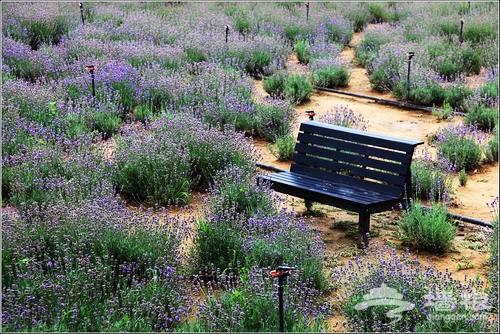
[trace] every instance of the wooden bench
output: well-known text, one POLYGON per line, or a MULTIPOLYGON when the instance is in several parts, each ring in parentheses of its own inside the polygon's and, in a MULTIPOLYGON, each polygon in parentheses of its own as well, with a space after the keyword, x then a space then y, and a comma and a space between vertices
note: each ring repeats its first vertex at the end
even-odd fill
POLYGON ((405 205, 411 196, 411 165, 414 148, 424 142, 383 135, 314 121, 301 123, 290 170, 288 171, 261 175, 260 179, 270 181, 272 189, 289 195, 359 213, 358 236, 358 247, 366 246, 371 214, 391 210, 401 203, 405 205))

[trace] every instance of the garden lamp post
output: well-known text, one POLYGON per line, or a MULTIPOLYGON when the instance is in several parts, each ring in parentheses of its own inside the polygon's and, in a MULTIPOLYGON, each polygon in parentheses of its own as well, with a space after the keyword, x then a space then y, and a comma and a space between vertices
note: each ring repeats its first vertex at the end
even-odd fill
POLYGON ((283 297, 283 290, 286 279, 291 273, 291 271, 296 269, 293 267, 283 266, 279 266, 275 269, 277 270, 273 270, 269 273, 274 277, 278 277, 278 287, 279 309, 279 320, 280 332, 284 332, 284 320, 283 297))
POLYGON ((466 20, 462 19, 461 21, 460 34, 460 45, 463 41, 462 34, 464 22, 466 20))
POLYGON ((225 38, 225 42, 228 43, 228 39, 229 31, 231 28, 229 25, 225 25, 225 31, 226 35, 225 38))
POLYGON ((410 52, 407 54, 408 58, 408 67, 407 84, 407 88, 406 101, 407 103, 409 99, 410 81, 410 70, 411 60, 414 55, 414 52, 410 52))
POLYGON ((81 14, 82 24, 84 24, 84 20, 83 7, 83 3, 81 2, 79 2, 79 5, 81 14))
POLYGON ((306 115, 310 118, 308 119, 312 121, 314 120, 314 116, 316 115, 314 111, 312 110, 306 110, 305 112, 305 116, 306 115))
POLYGON ((90 72, 92 81, 92 89, 93 97, 95 97, 95 86, 94 81, 95 79, 94 75, 94 71, 98 68, 96 67, 92 65, 86 67, 86 70, 90 72))
POLYGON ((308 2, 305 3, 306 7, 306 22, 308 22, 308 18, 310 3, 308 2))

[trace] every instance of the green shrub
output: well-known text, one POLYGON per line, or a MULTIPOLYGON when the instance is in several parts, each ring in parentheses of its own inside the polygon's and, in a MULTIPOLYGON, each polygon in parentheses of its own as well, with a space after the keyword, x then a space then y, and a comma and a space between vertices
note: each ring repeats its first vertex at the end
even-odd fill
POLYGON ((424 149, 423 154, 420 156, 415 158, 411 166, 412 177, 412 191, 413 197, 422 200, 428 199, 436 201, 445 200, 450 197, 455 170, 455 168, 445 161, 434 162, 433 155, 428 153, 427 149, 424 149))
POLYGON ((379 3, 370 2, 367 4, 370 17, 370 23, 380 23, 387 22, 388 16, 383 4, 379 3))
POLYGON ((474 95, 474 90, 462 83, 458 83, 445 91, 444 102, 449 104, 453 108, 457 111, 461 112, 465 112, 465 101, 474 95))
POLYGON ((152 110, 149 106, 145 105, 138 105, 134 110, 134 114, 136 119, 141 122, 144 122, 145 120, 153 115, 153 111, 152 110))
POLYGON ((460 170, 464 168, 468 171, 474 170, 481 163, 483 148, 482 146, 485 139, 485 134, 478 131, 477 126, 457 125, 458 126, 451 125, 446 128, 439 131, 437 135, 438 140, 436 144, 438 155, 456 166, 456 170, 460 170))
POLYGON ((115 158, 116 171, 115 180, 118 192, 131 198, 150 205, 165 206, 178 203, 185 203, 189 202, 190 178, 190 170, 191 164, 189 150, 184 143, 176 141, 171 135, 160 132, 151 134, 130 133, 123 137, 117 138, 115 158))
POLYGON ((264 90, 269 94, 274 96, 278 96, 282 94, 284 92, 285 86, 288 76, 285 74, 273 74, 273 75, 264 79, 262 83, 263 87, 264 90))
POLYGON ((350 74, 348 70, 344 67, 331 67, 319 69, 313 72, 311 80, 313 85, 326 88, 345 87, 348 85, 350 78, 350 74))
POLYGON ((94 129, 103 134, 104 137, 110 137, 118 131, 123 121, 119 115, 115 113, 111 112, 102 111, 96 110, 94 113, 93 123, 94 129))
POLYGON ((306 77, 302 75, 296 74, 292 74, 287 80, 285 84, 284 92, 286 96, 290 98, 297 104, 299 104, 308 99, 312 96, 313 92, 313 87, 306 77))
POLYGON ((462 36, 464 41, 468 41, 474 44, 478 44, 486 40, 493 38, 493 39, 497 38, 498 34, 498 26, 496 26, 491 22, 486 22, 478 20, 468 20, 464 25, 462 36))
POLYGON ((484 105, 480 105, 471 108, 465 115, 464 123, 468 125, 472 125, 476 124, 478 128, 484 131, 491 132, 498 124, 499 112, 498 108, 489 108, 484 105))
POLYGON ((499 155, 499 151, 498 130, 498 124, 496 128, 495 126, 493 137, 488 141, 485 154, 486 156, 486 160, 489 162, 498 161, 499 155))
POLYGON ((466 186, 468 179, 467 173, 466 173, 465 169, 461 169, 463 170, 460 170, 458 178, 459 178, 459 183, 462 187, 466 186))
POLYGON ((290 160, 293 155, 296 142, 292 134, 287 134, 276 138, 276 143, 273 145, 268 143, 268 148, 271 153, 277 157, 279 161, 283 161, 290 160))
POLYGON ((270 65, 271 61, 271 55, 269 52, 261 51, 254 51, 250 60, 248 60, 245 66, 245 70, 249 73, 266 73, 266 67, 270 65))
POLYGON ((296 119, 297 115, 292 105, 286 101, 276 100, 269 104, 255 104, 256 111, 255 124, 253 127, 256 135, 266 140, 274 142, 277 137, 283 136, 291 131, 292 124, 296 119))
POLYGON ((433 116, 437 117, 438 120, 443 121, 441 120, 448 121, 449 121, 453 119, 454 115, 454 111, 452 107, 447 103, 443 103, 443 105, 441 109, 435 108, 433 105, 432 114, 433 116))
POLYGON ((482 98, 486 99, 490 99, 494 100, 498 98, 499 85, 498 82, 498 77, 497 77, 493 80, 488 80, 485 85, 481 86, 479 90, 479 93, 482 98))
POLYGON ((429 208, 415 202, 410 208, 404 211, 401 219, 398 225, 403 232, 402 239, 409 244, 416 247, 417 249, 436 253, 443 253, 450 249, 456 234, 456 230, 448 217, 445 204, 434 204, 429 208))
MULTIPOLYGON (((446 90, 437 83, 438 82, 429 81, 416 84, 411 84, 408 100, 409 102, 421 105, 427 105, 438 104, 442 103, 445 97, 446 90)), ((407 89, 407 80, 405 79, 399 82, 398 84, 393 87, 392 92, 395 97, 406 101, 407 89)), ((451 102, 447 101, 452 107, 453 107, 451 102)))
POLYGON ((294 50, 298 59, 301 63, 305 64, 309 63, 311 57, 310 53, 307 49, 308 43, 304 40, 300 40, 295 43, 294 50))

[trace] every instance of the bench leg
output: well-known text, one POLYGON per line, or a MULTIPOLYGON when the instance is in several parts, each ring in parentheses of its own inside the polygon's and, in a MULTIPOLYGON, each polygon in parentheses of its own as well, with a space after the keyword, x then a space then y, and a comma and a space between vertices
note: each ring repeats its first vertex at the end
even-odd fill
POLYGON ((370 214, 368 210, 364 209, 359 213, 358 234, 358 240, 357 247, 360 248, 365 248, 368 244, 367 232, 368 233, 369 233, 370 221, 370 214))

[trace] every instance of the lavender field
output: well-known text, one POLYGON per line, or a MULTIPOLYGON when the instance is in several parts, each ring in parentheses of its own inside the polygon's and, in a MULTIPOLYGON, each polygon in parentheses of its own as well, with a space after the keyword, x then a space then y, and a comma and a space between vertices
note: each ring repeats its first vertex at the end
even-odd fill
MULTIPOLYGON (((487 278, 457 280, 393 246, 374 243, 346 264, 334 263, 320 231, 288 207, 288 199, 270 189, 269 183, 257 182, 262 157, 254 142, 264 140, 279 160, 288 161, 293 151, 294 135, 299 119, 297 107, 316 93, 314 87, 347 88, 354 66, 365 68, 373 92, 388 93, 395 99, 433 108, 432 115, 444 125, 426 144, 434 149, 415 157, 412 167, 413 209, 402 209, 397 228, 401 240, 410 248, 438 255, 453 252, 457 226, 446 217, 455 175, 466 185, 467 173, 498 162, 498 2, 438 2, 434 3, 372 2, 225 2, 2 2, 2 332, 166 332, 277 332, 279 328, 277 281, 268 273, 278 265, 295 266, 285 286, 284 329, 291 332, 351 331, 498 332, 498 197, 490 203, 493 227, 480 246, 488 253, 487 278), (393 321, 394 304, 374 306, 366 313, 358 308, 372 290, 388 285, 412 306, 393 321), (351 63, 340 55, 356 33, 363 32, 368 24, 384 28, 366 30, 351 63), (190 206, 195 194, 203 195, 199 211, 190 206), (430 307, 428 300, 447 303, 448 307, 430 307), (255 88, 256 77, 261 78, 265 95, 255 88), (288 66, 291 55, 300 63, 299 69, 288 66), (413 53, 410 80, 408 51, 413 53), (464 122, 447 122, 459 116, 464 122), (469 78, 478 78, 472 86, 469 78)), ((319 121, 367 130, 367 121, 345 106, 334 106, 319 121)))

